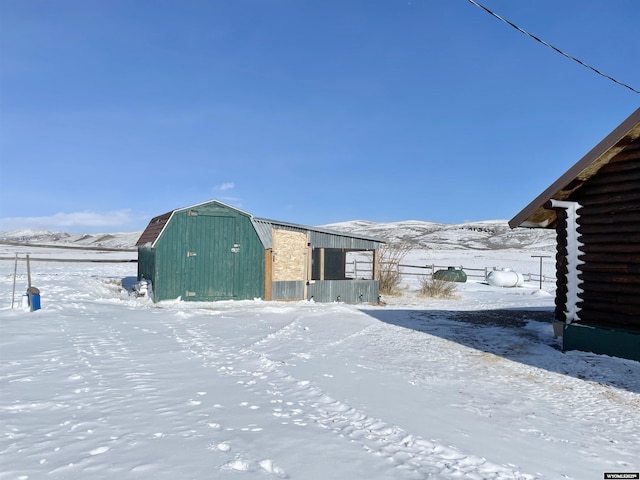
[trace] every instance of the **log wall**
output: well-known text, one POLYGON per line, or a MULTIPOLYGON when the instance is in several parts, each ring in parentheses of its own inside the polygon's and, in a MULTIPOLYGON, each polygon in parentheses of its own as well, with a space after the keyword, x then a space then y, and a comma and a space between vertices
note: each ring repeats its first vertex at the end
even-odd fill
MULTIPOLYGON (((618 328, 626 328, 640 331, 640 140, 635 140, 617 155, 595 175, 574 192, 569 200, 580 203, 578 223, 579 240, 583 243, 581 259, 585 262, 579 267, 582 292, 580 296, 580 323, 618 328)), ((567 295, 562 296, 562 278, 565 278, 564 291, 566 292, 566 277, 563 277, 562 258, 566 251, 566 241, 562 245, 562 236, 566 237, 566 213, 565 222, 558 225, 558 288, 556 316, 560 319, 558 310, 563 310, 567 295)))
POLYGON ((568 253, 567 246, 567 214, 565 209, 559 209, 557 212, 557 225, 556 229, 557 233, 556 262, 556 286, 555 309, 555 318, 562 322, 566 321, 567 299, 568 290, 567 285, 567 277, 568 273, 567 258, 568 253))

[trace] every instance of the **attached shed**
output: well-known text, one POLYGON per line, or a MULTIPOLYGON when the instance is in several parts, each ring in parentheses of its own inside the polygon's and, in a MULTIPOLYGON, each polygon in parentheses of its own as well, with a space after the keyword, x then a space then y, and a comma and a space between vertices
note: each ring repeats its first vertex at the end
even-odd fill
POLYGON ((510 227, 553 228, 557 233, 557 248, 556 259, 557 279, 555 319, 563 323, 563 348, 587 351, 640 360, 640 107, 578 162, 509 222, 510 227))
POLYGON ((151 282, 155 301, 181 298, 187 301, 210 301, 236 299, 294 300, 311 299, 321 302, 335 301, 377 303, 379 299, 378 264, 378 252, 382 239, 348 234, 331 230, 259 218, 218 201, 213 201, 174 210, 153 218, 138 240, 138 280, 144 279, 151 282), (372 268, 365 277, 356 278, 347 272, 347 255, 354 252, 370 256, 372 268))

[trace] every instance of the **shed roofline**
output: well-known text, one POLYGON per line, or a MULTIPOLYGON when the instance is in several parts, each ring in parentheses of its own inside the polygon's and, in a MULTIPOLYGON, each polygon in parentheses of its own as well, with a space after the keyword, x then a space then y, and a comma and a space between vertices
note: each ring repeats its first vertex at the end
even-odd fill
MULTIPOLYGON (((622 140, 632 132, 636 138, 640 133, 640 108, 638 108, 616 128, 585 155, 565 173, 508 222, 511 228, 522 226, 544 228, 549 227, 551 223, 547 218, 547 222, 535 222, 531 220, 532 215, 560 192, 571 182, 579 177, 582 172, 601 158, 609 156, 605 164, 618 152, 616 147, 620 145, 622 140)), ((620 149, 626 146, 622 145, 620 149)))
POLYGON ((152 249, 155 246, 157 242, 164 232, 170 222, 176 211, 177 210, 172 210, 166 222, 163 224, 162 228, 156 237, 153 241, 151 245, 152 249))
POLYGON ((205 201, 192 205, 184 207, 177 208, 156 216, 151 219, 151 221, 156 218, 169 214, 169 216, 159 232, 151 243, 151 248, 155 247, 156 244, 162 235, 175 214, 179 212, 199 207, 206 204, 215 203, 219 204, 223 206, 234 210, 251 218, 253 216, 247 212, 225 203, 215 199, 205 201))
POLYGON ((300 224, 286 222, 263 218, 254 217, 254 220, 273 224, 274 225, 279 225, 287 227, 298 228, 310 231, 351 238, 371 241, 381 243, 386 243, 386 239, 358 234, 353 234, 320 227, 309 226, 300 224))
POLYGON ((173 210, 172 212, 182 211, 187 210, 194 208, 200 207, 200 206, 212 203, 216 203, 228 208, 232 209, 247 216, 252 217, 251 214, 236 207, 223 202, 216 199, 209 199, 211 200, 204 201, 190 206, 182 207, 173 210))
POLYGON ((225 203, 218 200, 213 199, 189 206, 177 208, 163 214, 153 217, 152 220, 169 214, 168 218, 156 236, 151 243, 151 249, 155 246, 169 224, 176 213, 196 208, 207 204, 216 203, 225 207, 229 208, 247 216, 252 222, 255 221, 295 228, 338 236, 380 243, 386 243, 386 240, 380 238, 354 234, 316 227, 262 218, 255 217, 251 214, 247 212, 225 203))

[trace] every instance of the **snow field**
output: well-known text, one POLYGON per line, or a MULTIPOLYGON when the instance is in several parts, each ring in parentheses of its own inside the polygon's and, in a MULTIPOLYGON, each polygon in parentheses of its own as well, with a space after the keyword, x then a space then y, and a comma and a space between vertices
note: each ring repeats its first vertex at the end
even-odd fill
POLYGON ((80 264, 34 263, 33 284, 42 290, 42 310, 32 313, 9 308, 13 268, 12 262, 0 262, 0 289, 5 300, 0 309, 0 419, 2 423, 0 479, 81 478, 346 479, 600 479, 604 471, 638 471, 640 467, 640 363, 581 352, 561 353, 545 315, 553 308, 553 294, 530 285, 520 289, 501 289, 477 282, 461 283, 457 300, 420 299, 412 295, 411 285, 404 296, 386 299, 386 306, 248 301, 199 304, 173 301, 156 304, 129 296, 118 283, 135 275, 135 264, 80 264))

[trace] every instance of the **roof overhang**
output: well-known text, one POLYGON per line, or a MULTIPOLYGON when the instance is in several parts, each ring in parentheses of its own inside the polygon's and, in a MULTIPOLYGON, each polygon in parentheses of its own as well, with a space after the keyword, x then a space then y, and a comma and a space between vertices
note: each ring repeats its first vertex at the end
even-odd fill
POLYGON ((567 200, 573 192, 582 186, 587 180, 595 175, 602 167, 608 163, 629 144, 640 137, 640 107, 624 121, 555 182, 508 222, 511 228, 521 227, 538 228, 555 228, 556 222, 556 211, 544 207, 551 200, 567 200))

